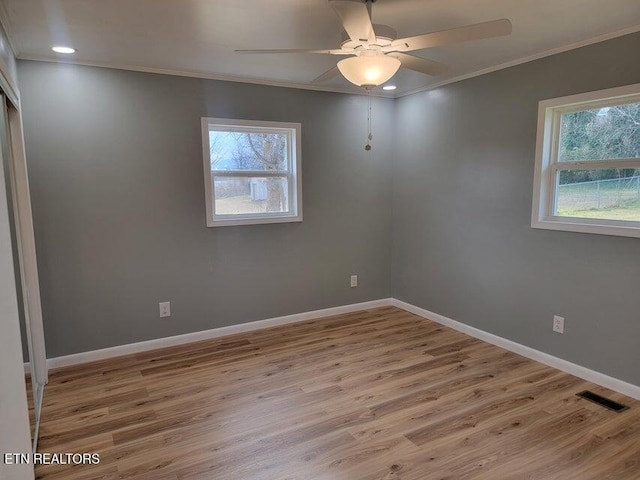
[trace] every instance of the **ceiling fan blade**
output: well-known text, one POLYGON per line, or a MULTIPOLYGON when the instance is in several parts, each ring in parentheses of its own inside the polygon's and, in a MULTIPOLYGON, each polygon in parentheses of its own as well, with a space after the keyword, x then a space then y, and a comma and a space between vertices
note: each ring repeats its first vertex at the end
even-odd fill
POLYGON ((341 55, 347 55, 352 53, 352 50, 332 49, 327 49, 323 50, 319 49, 270 49, 245 50, 235 50, 235 53, 252 54, 279 54, 302 53, 328 54, 341 55))
POLYGON ((362 0, 329 0, 329 3, 341 20, 344 28, 351 40, 358 42, 365 41, 375 38, 375 34, 367 6, 362 0))
POLYGON ((388 55, 396 58, 401 61, 401 67, 432 76, 437 76, 450 71, 450 68, 439 62, 408 54, 399 52, 389 53, 388 55))
POLYGON ((322 74, 313 80, 312 83, 320 83, 332 79, 338 75, 339 73, 337 66, 335 66, 322 74))
POLYGON ((396 40, 392 44, 389 50, 411 51, 445 45, 508 35, 512 33, 512 25, 509 19, 501 19, 492 21, 472 25, 419 35, 396 40))

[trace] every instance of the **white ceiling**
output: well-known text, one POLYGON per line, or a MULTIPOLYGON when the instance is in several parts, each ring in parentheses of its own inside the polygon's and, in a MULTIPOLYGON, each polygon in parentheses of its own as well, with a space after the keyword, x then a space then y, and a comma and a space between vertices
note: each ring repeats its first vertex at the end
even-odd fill
MULTIPOLYGON (((70 57, 54 54, 49 48, 55 44, 71 45, 78 50, 71 60, 78 63, 244 80, 270 84, 285 84, 308 87, 312 79, 333 66, 341 57, 305 54, 253 55, 234 54, 233 49, 272 48, 338 48, 341 37, 341 24, 326 0, 0 0, 2 19, 18 58, 28 59, 70 61, 70 57)), ((398 85, 396 96, 575 45, 640 30, 640 0, 378 0, 373 7, 373 22, 391 25, 403 37, 502 18, 509 18, 513 24, 512 36, 434 48, 412 53, 446 63, 453 72, 438 78, 409 71, 400 71, 392 81, 398 85)), ((360 90, 339 77, 321 87, 334 91, 360 90)))

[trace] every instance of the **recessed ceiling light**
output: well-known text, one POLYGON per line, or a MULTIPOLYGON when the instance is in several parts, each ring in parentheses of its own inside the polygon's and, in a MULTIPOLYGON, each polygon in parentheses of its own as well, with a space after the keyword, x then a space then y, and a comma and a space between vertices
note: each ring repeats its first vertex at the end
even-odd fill
POLYGON ((383 87, 383 90, 390 91, 395 90, 397 87, 394 85, 387 85, 383 87))
POLYGON ((62 46, 56 46, 52 47, 53 52, 64 54, 71 54, 76 52, 76 49, 70 47, 62 46))

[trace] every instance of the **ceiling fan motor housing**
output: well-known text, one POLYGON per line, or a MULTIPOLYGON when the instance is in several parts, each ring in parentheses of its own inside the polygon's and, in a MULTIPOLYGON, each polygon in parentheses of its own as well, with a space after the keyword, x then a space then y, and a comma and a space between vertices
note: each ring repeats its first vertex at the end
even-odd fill
MULTIPOLYGON (((391 45, 392 42, 397 39, 397 31, 393 28, 387 25, 379 24, 374 24, 373 26, 376 39, 374 44, 382 47, 391 45)), ((343 30, 341 48, 364 48, 368 41, 355 41, 351 39, 346 31, 343 30)))

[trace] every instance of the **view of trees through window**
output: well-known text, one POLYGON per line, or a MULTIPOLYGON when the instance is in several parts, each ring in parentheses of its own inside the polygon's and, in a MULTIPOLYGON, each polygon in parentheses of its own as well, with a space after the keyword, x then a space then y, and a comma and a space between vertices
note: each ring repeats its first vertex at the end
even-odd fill
POLYGON ((289 212, 288 189, 288 155, 287 135, 283 133, 265 133, 222 131, 210 131, 210 152, 212 176, 215 194, 215 211, 216 215, 289 212), (245 174, 234 176, 232 172, 242 172, 245 174), (263 172, 269 172, 268 176, 263 172))
MULTIPOLYGON (((559 152, 559 162, 593 161, 640 158, 640 103, 635 103, 562 114, 561 120, 559 152)), ((557 193, 556 214, 562 216, 640 221, 640 168, 599 168, 597 169, 568 169, 559 171, 559 183, 557 193)))

